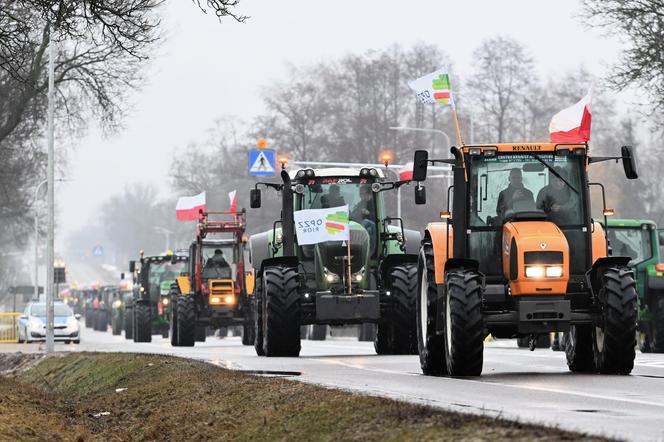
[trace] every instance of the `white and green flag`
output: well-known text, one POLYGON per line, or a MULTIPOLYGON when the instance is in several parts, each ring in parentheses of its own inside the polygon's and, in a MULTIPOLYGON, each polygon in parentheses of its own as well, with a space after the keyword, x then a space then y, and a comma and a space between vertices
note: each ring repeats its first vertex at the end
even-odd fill
POLYGON ((414 91, 421 102, 427 104, 439 103, 444 105, 448 104, 454 108, 454 102, 451 88, 449 75, 446 69, 440 69, 436 71, 419 78, 408 83, 410 88, 414 91))
POLYGON ((297 241, 299 245, 305 245, 314 244, 327 241, 344 241, 349 240, 349 207, 346 205, 333 208, 301 210, 294 212, 295 229, 297 237, 297 241))

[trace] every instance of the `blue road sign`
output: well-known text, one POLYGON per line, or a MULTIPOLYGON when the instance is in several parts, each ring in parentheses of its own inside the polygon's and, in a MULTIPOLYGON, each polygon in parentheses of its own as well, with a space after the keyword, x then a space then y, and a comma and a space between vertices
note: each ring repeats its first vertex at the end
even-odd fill
POLYGON ((99 257, 103 256, 103 250, 102 246, 98 245, 97 245, 93 247, 93 251, 92 252, 93 256, 99 257))
POLYGON ((275 172, 275 160, 276 158, 275 151, 270 149, 253 149, 249 151, 249 159, 248 164, 250 176, 274 176, 275 172))

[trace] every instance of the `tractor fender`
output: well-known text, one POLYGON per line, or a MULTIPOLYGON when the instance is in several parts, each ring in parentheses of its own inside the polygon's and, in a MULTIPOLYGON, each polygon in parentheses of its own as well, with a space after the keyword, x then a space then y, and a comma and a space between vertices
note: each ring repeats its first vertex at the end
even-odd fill
POLYGON ((444 268, 445 272, 456 269, 462 269, 466 270, 479 271, 479 262, 473 259, 455 258, 451 258, 446 260, 444 268))
POLYGON ((627 268, 628 264, 631 259, 630 257, 614 256, 610 256, 606 257, 600 257, 594 262, 591 268, 586 274, 586 278, 588 285, 591 289, 594 296, 598 295, 601 288, 602 280, 602 270, 611 267, 620 267, 627 268))
POLYGON ((415 230, 408 229, 404 229, 405 243, 405 254, 415 255, 416 258, 419 253, 419 251, 421 244, 421 235, 419 231, 415 230))
POLYGON ((434 257, 435 280, 436 284, 444 284, 445 265, 448 258, 448 252, 451 259, 453 252, 453 231, 452 226, 449 226, 449 233, 448 230, 447 223, 443 222, 436 222, 432 223, 429 223, 425 231, 425 240, 429 240, 432 245, 434 257))
POLYGON ((250 262, 255 269, 261 268, 263 261, 269 258, 270 254, 270 239, 269 237, 271 232, 266 231, 261 233, 255 234, 250 236, 249 240, 250 262))
POLYGON ((177 287, 179 290, 180 294, 185 295, 185 296, 190 294, 191 290, 191 282, 188 276, 180 276, 176 277, 176 283, 177 287))

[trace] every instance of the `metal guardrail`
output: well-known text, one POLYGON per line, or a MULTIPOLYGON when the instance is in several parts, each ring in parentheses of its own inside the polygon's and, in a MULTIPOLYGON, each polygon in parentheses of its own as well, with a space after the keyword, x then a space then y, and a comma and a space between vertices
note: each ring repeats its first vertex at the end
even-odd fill
POLYGON ((18 319, 21 313, 15 312, 10 313, 0 313, 0 343, 17 343, 19 338, 18 323, 18 319))

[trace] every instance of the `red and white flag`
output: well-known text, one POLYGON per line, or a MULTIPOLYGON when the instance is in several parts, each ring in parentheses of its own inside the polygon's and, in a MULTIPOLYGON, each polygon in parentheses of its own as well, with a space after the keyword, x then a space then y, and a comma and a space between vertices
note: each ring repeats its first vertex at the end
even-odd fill
POLYGON ((176 207, 176 216, 178 220, 185 221, 194 220, 200 218, 200 211, 207 211, 206 202, 206 193, 203 192, 197 195, 189 197, 179 197, 176 207))
POLYGON ((572 106, 565 109, 553 116, 549 126, 550 140, 553 143, 580 143, 589 141, 591 128, 591 112, 590 108, 592 96, 592 87, 586 95, 578 102, 572 106))
POLYGON ((238 191, 234 190, 228 193, 230 204, 229 212, 233 214, 237 213, 237 203, 236 194, 237 192, 238 191))
POLYGON ((414 163, 410 162, 405 164, 403 168, 399 171, 399 180, 401 181, 412 180, 413 176, 413 164, 414 163))

